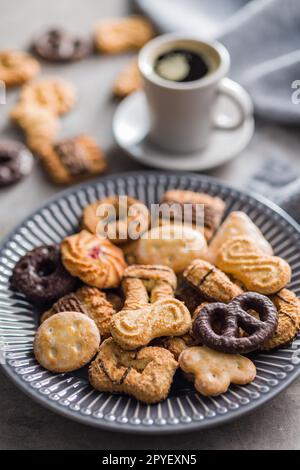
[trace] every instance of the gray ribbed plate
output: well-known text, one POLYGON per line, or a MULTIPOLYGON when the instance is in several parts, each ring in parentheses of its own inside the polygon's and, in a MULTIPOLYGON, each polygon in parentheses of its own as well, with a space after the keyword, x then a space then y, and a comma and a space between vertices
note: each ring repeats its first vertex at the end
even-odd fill
POLYGON ((298 295, 300 291, 300 235, 299 226, 281 210, 271 203, 231 188, 219 181, 200 175, 146 172, 111 176, 67 190, 52 199, 30 216, 10 234, 2 246, 0 253, 0 346, 4 364, 3 369, 16 385, 38 402, 61 414, 86 424, 125 432, 154 433, 189 431, 219 424, 239 416, 259 406, 283 390, 300 373, 300 336, 291 345, 269 353, 254 354, 253 358, 257 368, 257 377, 252 384, 245 386, 231 386, 227 393, 215 398, 205 398, 196 393, 191 384, 182 380, 178 374, 168 399, 159 404, 148 406, 126 396, 105 394, 94 391, 88 384, 86 370, 70 374, 53 374, 41 368, 34 358, 32 351, 32 343, 38 321, 37 314, 23 296, 10 291, 9 278, 16 261, 29 250, 38 245, 60 242, 64 237, 76 231, 83 207, 98 198, 115 194, 128 194, 144 201, 148 204, 159 201, 163 192, 170 188, 179 188, 207 192, 212 195, 220 196, 227 203, 227 212, 234 210, 244 210, 259 227, 272 245, 276 254, 286 259, 293 269, 293 277, 290 286, 298 295))

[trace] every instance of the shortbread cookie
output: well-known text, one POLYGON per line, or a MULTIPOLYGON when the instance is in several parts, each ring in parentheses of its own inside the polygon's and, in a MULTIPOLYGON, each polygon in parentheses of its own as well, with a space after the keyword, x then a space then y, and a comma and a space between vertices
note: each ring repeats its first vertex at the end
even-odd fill
POLYGON ((212 264, 216 264, 217 256, 221 246, 227 241, 237 237, 246 237, 251 239, 255 243, 257 250, 266 255, 273 255, 273 251, 271 246, 258 228, 247 215, 246 213, 239 211, 234 211, 229 214, 218 230, 211 242, 207 254, 207 258, 212 264))
POLYGON ((68 237, 64 239, 61 245, 62 260, 65 267, 69 272, 75 276, 79 277, 82 281, 91 286, 105 289, 118 287, 122 278, 126 264, 121 250, 106 239, 102 239, 96 235, 94 235, 85 230, 79 233, 68 237))
POLYGON ((98 51, 103 53, 112 54, 119 53, 131 50, 139 49, 154 36, 154 31, 152 26, 148 20, 143 17, 136 15, 123 18, 109 18, 102 21, 98 24, 95 30, 95 44, 98 51))
POLYGON ((97 352, 100 344, 100 336, 99 331, 94 321, 87 316, 77 312, 61 312, 49 318, 41 325, 37 331, 34 343, 34 353, 37 361, 45 368, 53 372, 60 372, 58 373, 70 372, 78 369, 90 362, 97 352))
POLYGON ((203 258, 207 250, 207 245, 204 236, 198 231, 186 226, 173 224, 171 225, 165 225, 153 228, 144 234, 138 242, 136 252, 137 264, 162 264, 171 267, 177 273, 183 272, 186 268, 194 259, 203 258))
POLYGON ((217 258, 217 266, 223 271, 230 274, 243 283, 247 290, 258 292, 264 294, 274 294, 284 287, 290 282, 291 276, 291 269, 288 263, 282 258, 263 254, 252 239, 244 237, 238 237, 229 240, 221 246, 217 258))
POLYGON ((276 348, 289 343, 295 338, 300 328, 300 301, 293 292, 287 289, 283 289, 273 296, 273 300, 278 312, 278 323, 276 331, 273 337, 266 341, 261 347, 262 350, 268 350, 276 348))
POLYGON ((96 288, 84 286, 80 288, 76 291, 61 298, 53 305, 51 309, 44 312, 41 318, 41 322, 42 322, 54 315, 63 311, 66 312, 79 312, 88 316, 93 320, 94 320, 98 328, 102 339, 106 338, 110 336, 110 323, 112 317, 116 312, 111 303, 107 298, 106 294, 100 291, 96 288))
POLYGON ((142 234, 148 230, 150 222, 150 214, 148 208, 140 201, 128 196, 112 196, 96 201, 84 208, 82 222, 83 227, 93 233, 97 233, 98 235, 105 236, 112 242, 119 245, 127 243, 134 239, 137 240, 142 234))
POLYGON ((191 318, 188 310, 183 303, 174 298, 174 291, 176 287, 176 277, 173 271, 169 268, 165 266, 144 266, 134 265, 129 267, 125 270, 122 285, 125 296, 124 308, 112 318, 111 325, 111 334, 121 347, 125 349, 134 349, 141 346, 146 345, 155 338, 163 336, 179 336, 188 332, 191 326, 191 318))
POLYGON ((194 386, 199 393, 205 396, 216 396, 226 392, 231 383, 240 385, 244 385, 252 382, 256 376, 256 368, 253 362, 249 359, 240 355, 226 354, 215 351, 206 347, 191 347, 183 351, 179 358, 179 366, 184 372, 194 377, 194 386))
POLYGON ((69 32, 61 28, 54 28, 44 32, 35 38, 33 42, 33 50, 42 58, 51 62, 69 62, 82 59, 90 54, 92 50, 92 45, 90 41, 78 36, 76 36, 69 32))
POLYGON ((23 87, 21 91, 19 104, 30 106, 36 106, 48 109, 50 111, 55 115, 62 115, 68 112, 73 108, 76 101, 76 91, 72 83, 60 78, 42 78, 42 79, 28 84, 23 87))
POLYGON ((191 326, 191 317, 189 312, 182 302, 176 299, 170 298, 156 301, 154 304, 137 309, 132 309, 126 308, 126 301, 124 309, 113 316, 110 329, 113 337, 120 346, 127 350, 135 349, 148 344, 155 338, 166 336, 180 336, 188 332, 191 326))
POLYGON ((219 225, 223 216, 225 208, 225 203, 220 198, 211 196, 209 194, 183 190, 172 190, 168 190, 163 196, 162 203, 167 204, 175 209, 176 205, 179 206, 173 215, 175 221, 183 222, 183 216, 185 223, 190 222, 194 228, 196 228, 204 233, 206 240, 209 241, 219 225), (187 204, 191 205, 191 211, 184 211, 184 205, 187 204), (188 221, 188 213, 190 219, 188 221))
POLYGON ((105 155, 91 136, 83 134, 75 137, 63 140, 53 145, 44 145, 39 152, 40 159, 50 179, 57 184, 72 184, 103 173, 107 167, 105 155))
POLYGON ((62 264, 59 247, 55 245, 49 245, 35 248, 22 257, 16 264, 13 270, 11 281, 12 288, 24 294, 27 299, 34 304, 43 305, 55 302, 55 301, 75 289, 76 283, 76 279, 68 273, 62 264))
POLYGON ((168 396, 169 392, 177 366, 177 363, 171 353, 165 349, 157 347, 144 347, 137 351, 123 351, 119 345, 109 338, 101 345, 98 355, 89 368, 89 379, 90 383, 95 389, 103 392, 118 393, 125 393, 134 397, 138 400, 149 404, 159 402, 163 400, 168 396))
POLYGON ((0 140, 0 188, 7 186, 12 185, 18 182, 30 173, 32 169, 33 165, 33 156, 31 152, 21 143, 16 141, 10 140, 4 139, 6 140, 0 140))
POLYGON ((38 154, 41 154, 47 150, 52 144, 57 134, 59 127, 59 122, 56 116, 46 108, 32 105, 18 104, 11 112, 11 118, 18 124, 25 134, 28 147, 34 152, 38 154))
POLYGON ((140 74, 138 64, 136 59, 128 65, 126 67, 120 74, 115 82, 113 89, 113 92, 115 96, 121 99, 141 89, 142 87, 142 79, 140 74))
POLYGON ((2 50, 0 53, 0 80, 4 82, 7 87, 11 87, 21 85, 35 77, 40 71, 40 66, 37 60, 30 55, 24 52, 11 50, 2 50))
POLYGON ((203 298, 209 301, 214 301, 228 303, 235 297, 242 293, 242 289, 231 281, 228 276, 213 265, 206 261, 202 260, 194 260, 183 273, 184 279, 195 289, 196 289, 203 298))
POLYGON ((235 297, 228 305, 220 302, 209 303, 196 309, 192 331, 193 337, 208 347, 221 352, 242 354, 257 350, 262 346, 262 344, 273 336, 277 327, 277 311, 270 299, 260 294, 253 292, 248 292, 235 297), (241 330, 245 333, 241 336, 241 330), (254 311, 257 315, 252 315, 254 311))

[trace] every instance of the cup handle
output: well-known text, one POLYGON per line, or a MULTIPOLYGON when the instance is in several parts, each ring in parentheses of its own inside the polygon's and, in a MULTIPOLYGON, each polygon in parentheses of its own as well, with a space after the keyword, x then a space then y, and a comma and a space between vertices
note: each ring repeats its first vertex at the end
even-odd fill
POLYGON ((242 88, 236 83, 229 79, 224 78, 220 83, 217 93, 217 97, 220 96, 225 96, 233 102, 238 111, 238 117, 233 119, 225 115, 217 116, 214 123, 214 128, 216 129, 229 131, 238 129, 245 121, 249 116, 253 114, 253 109, 252 104, 249 97, 242 88))

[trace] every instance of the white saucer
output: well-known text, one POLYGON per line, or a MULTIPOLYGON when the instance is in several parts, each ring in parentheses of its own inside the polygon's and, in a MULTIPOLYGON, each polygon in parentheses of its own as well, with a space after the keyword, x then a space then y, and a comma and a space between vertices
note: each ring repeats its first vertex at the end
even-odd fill
MULTIPOLYGON (((156 168, 183 171, 207 170, 220 165, 230 160, 243 150, 249 142, 254 132, 254 119, 252 113, 252 103, 250 98, 246 91, 238 84, 234 83, 235 88, 239 92, 240 100, 249 110, 248 116, 242 125, 237 129, 228 131, 220 130, 214 130, 211 137, 210 143, 204 150, 194 153, 187 153, 183 154, 169 153, 153 144, 148 136, 149 130, 149 118, 146 99, 143 91, 137 92, 124 99, 117 108, 113 121, 113 131, 116 141, 120 147, 140 163, 156 168)), ((216 113, 236 118, 237 108, 226 97, 222 97, 218 100, 216 113)))

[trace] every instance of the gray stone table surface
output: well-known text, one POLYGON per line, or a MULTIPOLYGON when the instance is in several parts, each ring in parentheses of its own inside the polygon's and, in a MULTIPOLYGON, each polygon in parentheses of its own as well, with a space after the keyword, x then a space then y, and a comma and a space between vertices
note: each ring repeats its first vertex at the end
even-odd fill
MULTIPOLYGON (((61 417, 35 403, 12 385, 0 372, 0 449, 203 449, 300 449, 300 379, 295 382, 275 399, 253 413, 223 427, 203 431, 163 437, 117 434, 84 426, 61 417)), ((84 131, 91 133, 106 151, 109 159, 109 173, 137 170, 143 168, 116 149, 112 139, 111 123, 116 104, 111 97, 112 82, 130 57, 125 55, 113 57, 93 57, 79 63, 59 66, 43 65, 43 75, 60 75, 74 82, 79 91, 79 101, 75 110, 62 120, 61 135, 69 135, 84 131)), ((129 7, 126 0, 25 0, 0 0, 0 47, 27 47, 32 35, 47 25, 62 24, 83 33, 88 33, 98 18, 125 14, 129 7)), ((281 152, 300 172, 299 149, 299 131, 259 122, 253 140, 245 151, 229 164, 210 173, 241 187, 266 158, 281 152)), ((31 175, 18 185, 0 192, 0 240, 24 217, 59 190, 47 181, 37 163, 31 175)), ((8 121, 9 110, 17 98, 18 91, 8 93, 7 105, 0 105, 0 136, 21 137, 8 121)))

